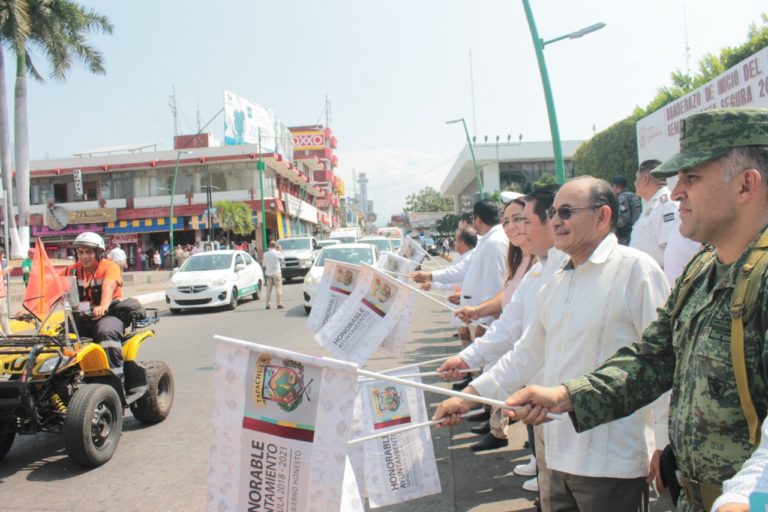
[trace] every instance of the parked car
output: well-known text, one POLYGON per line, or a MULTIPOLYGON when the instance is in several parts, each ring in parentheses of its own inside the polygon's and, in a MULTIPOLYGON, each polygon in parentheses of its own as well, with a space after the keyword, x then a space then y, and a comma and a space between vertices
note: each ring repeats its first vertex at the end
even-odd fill
POLYGON ((399 251, 400 247, 402 246, 403 240, 400 238, 390 238, 390 241, 393 247, 394 252, 395 251, 399 251))
POLYGON ((378 248, 380 252, 387 251, 393 252, 394 250, 390 238, 383 236, 367 236, 360 239, 358 243, 365 243, 374 245, 378 248))
POLYGON ((427 237, 422 240, 421 245, 428 254, 433 255, 437 255, 439 251, 438 245, 434 239, 435 238, 427 237))
POLYGON ((183 309, 203 308, 225 306, 229 309, 235 309, 242 298, 250 295, 255 301, 260 298, 265 280, 262 268, 248 253, 238 250, 218 250, 198 253, 190 256, 171 278, 166 289, 166 300, 172 314, 177 314, 183 309))
POLYGON ((314 237, 304 236, 278 239, 277 242, 284 257, 284 262, 281 268, 282 277, 284 281, 288 282, 297 277, 304 277, 314 262, 316 256, 314 250, 318 244, 314 237))
POLYGON ((312 303, 312 299, 315 295, 318 285, 322 278, 326 260, 333 260, 356 264, 363 262, 369 264, 374 265, 379 257, 379 250, 373 244, 356 243, 354 244, 343 244, 326 247, 320 253, 304 279, 303 288, 304 307, 307 314, 311 311, 312 303))
POLYGON ((341 240, 335 239, 327 239, 325 240, 318 240, 316 247, 313 251, 316 257, 323 248, 333 245, 338 245, 342 243, 341 240))

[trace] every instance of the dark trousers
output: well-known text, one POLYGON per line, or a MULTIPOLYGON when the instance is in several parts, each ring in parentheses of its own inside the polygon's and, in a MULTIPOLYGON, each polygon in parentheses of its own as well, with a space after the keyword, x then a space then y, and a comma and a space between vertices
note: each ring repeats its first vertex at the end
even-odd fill
POLYGON ((595 477, 586 477, 550 470, 550 506, 552 512, 635 512, 648 509, 642 507, 643 501, 647 503, 648 487, 644 477, 623 479, 619 478, 595 477))
POLYGON ((107 315, 94 322, 90 319, 80 317, 76 315, 76 323, 78 334, 82 337, 90 338, 95 342, 101 345, 107 355, 111 371, 122 380, 123 376, 122 337, 125 330, 125 326, 121 320, 114 316, 107 315))

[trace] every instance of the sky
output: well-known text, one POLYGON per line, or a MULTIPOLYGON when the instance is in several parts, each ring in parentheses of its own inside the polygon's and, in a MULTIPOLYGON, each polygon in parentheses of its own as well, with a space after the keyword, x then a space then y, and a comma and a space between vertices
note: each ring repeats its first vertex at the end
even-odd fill
MULTIPOLYGON (((522 135, 524 141, 550 140, 547 113, 534 51, 521 0, 393 0, 386 2, 351 0, 301 0, 281 1, 245 0, 139 0, 116 2, 100 0, 80 2, 108 17, 116 27, 112 36, 93 34, 88 41, 105 55, 107 75, 91 75, 76 64, 64 82, 29 83, 30 159, 60 158, 104 146, 152 143, 162 150, 172 149, 174 123, 168 99, 175 87, 180 133, 196 133, 198 115, 205 125, 222 108, 224 89, 272 109, 287 126, 326 123, 326 96, 330 102, 330 124, 338 141, 339 173, 351 191, 352 170, 368 174, 368 191, 381 225, 404 207, 406 196, 428 186, 438 189, 466 140, 460 125, 445 125, 447 120, 463 117, 479 139, 522 135)), ((764 0, 643 0, 529 0, 541 38, 548 40, 602 21, 606 27, 583 38, 552 43, 545 50, 562 139, 584 139, 629 115, 636 105, 645 106, 676 69, 695 71, 700 56, 745 42, 750 23, 757 23, 768 8, 764 0)), ((214 118, 210 132, 223 141, 223 115, 214 118)), ((32 53, 38 69, 48 70, 42 55, 32 53)), ((13 90, 13 69, 5 70, 10 95, 13 90)))

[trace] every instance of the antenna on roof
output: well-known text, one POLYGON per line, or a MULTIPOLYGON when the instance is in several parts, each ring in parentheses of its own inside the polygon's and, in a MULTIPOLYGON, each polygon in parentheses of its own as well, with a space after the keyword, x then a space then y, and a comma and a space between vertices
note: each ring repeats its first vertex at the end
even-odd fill
POLYGON ((176 100, 175 85, 172 85, 172 93, 169 97, 169 105, 171 112, 173 116, 174 126, 174 137, 178 136, 178 112, 176 100))

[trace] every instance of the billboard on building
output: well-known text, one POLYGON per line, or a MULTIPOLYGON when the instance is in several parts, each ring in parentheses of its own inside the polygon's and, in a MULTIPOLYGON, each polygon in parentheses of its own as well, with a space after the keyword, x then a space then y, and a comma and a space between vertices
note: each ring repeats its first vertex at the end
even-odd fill
POLYGON ((292 135, 288 129, 276 116, 274 112, 258 104, 249 101, 228 91, 224 91, 224 114, 225 118, 224 135, 224 142, 228 145, 255 144, 259 143, 259 134, 261 141, 261 151, 267 153, 275 153, 281 155, 288 161, 293 161, 293 150, 292 135))
POLYGON ((739 107, 768 108, 768 48, 764 48, 693 91, 640 120, 636 125, 639 161, 653 159, 666 160, 679 151, 679 133, 681 120, 695 113, 711 109, 739 107))

